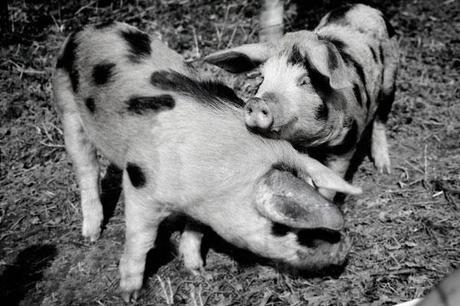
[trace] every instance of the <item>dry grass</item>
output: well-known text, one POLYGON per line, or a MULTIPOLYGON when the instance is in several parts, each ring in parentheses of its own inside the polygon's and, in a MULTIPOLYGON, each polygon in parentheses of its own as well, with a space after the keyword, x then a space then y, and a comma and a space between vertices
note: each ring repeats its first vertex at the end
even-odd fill
MULTIPOLYGON (((344 272, 334 276, 291 275, 255 261, 213 237, 208 244, 212 247, 207 258, 207 277, 194 277, 187 273, 171 247, 164 246, 152 253, 148 277, 138 304, 165 305, 389 305, 421 296, 460 263, 460 188, 459 101, 460 7, 456 1, 372 1, 389 15, 401 38, 402 62, 396 101, 389 125, 393 174, 379 176, 367 160, 361 166, 354 181, 365 189, 365 194, 347 200, 343 206, 347 221, 347 229, 355 244, 344 272)), ((71 305, 90 304, 106 305, 123 304, 117 294, 118 278, 117 266, 123 239, 122 205, 118 205, 100 240, 94 244, 85 243, 80 236, 81 218, 77 188, 69 160, 64 151, 61 127, 53 108, 49 81, 57 51, 69 31, 84 23, 115 19, 128 22, 159 36, 188 59, 195 59, 214 50, 257 40, 258 1, 161 0, 153 1, 74 1, 65 4, 61 1, 11 1, 10 8, 14 33, 4 37, 0 60, 0 250, 0 295, 3 305, 71 305)), ((286 5, 286 21, 290 30, 314 25, 322 14, 333 6, 333 1, 311 1, 309 7, 302 1, 289 1, 286 5)), ((220 76, 245 96, 253 92, 258 79, 254 73, 236 78, 219 71, 220 76)), ((201 67, 205 73, 216 72, 215 68, 201 67)), ((177 241, 175 233, 170 240, 177 241)))

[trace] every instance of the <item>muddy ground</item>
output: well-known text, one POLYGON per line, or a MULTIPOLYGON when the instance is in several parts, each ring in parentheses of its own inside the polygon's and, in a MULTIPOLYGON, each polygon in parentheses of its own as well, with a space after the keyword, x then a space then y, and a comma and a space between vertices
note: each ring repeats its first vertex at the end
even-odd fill
MULTIPOLYGON (((413 0, 409 1, 372 1, 368 2, 384 11, 399 34, 402 55, 396 98, 389 124, 389 139, 393 169, 390 175, 377 174, 367 157, 356 174, 354 182, 365 189, 362 195, 348 198, 342 206, 347 222, 347 230, 353 239, 353 248, 345 270, 327 275, 304 275, 282 272, 230 247, 211 234, 208 240, 209 249, 206 265, 207 277, 192 276, 184 268, 175 251, 176 232, 169 238, 166 230, 159 248, 151 254, 146 284, 138 301, 139 305, 389 305, 422 296, 441 279, 458 267, 460 262, 460 125, 459 121, 460 77, 460 6, 458 1, 413 0)), ((67 34, 82 24, 113 19, 127 22, 158 36, 191 61, 215 50, 257 40, 259 2, 250 0, 238 1, 165 1, 24 1, 10 0, 9 6, 12 34, 3 33, 0 62, 0 298, 1 305, 122 305, 118 292, 118 263, 123 241, 123 200, 115 206, 117 187, 105 181, 107 212, 113 211, 101 238, 95 243, 85 242, 80 235, 81 218, 78 190, 69 159, 63 147, 62 129, 53 106, 50 79, 57 52, 67 34)), ((287 30, 312 28, 324 13, 340 1, 285 1, 287 30)), ((217 75, 244 96, 251 94, 258 82, 257 74, 251 73, 237 78, 195 62, 200 69, 217 75)))

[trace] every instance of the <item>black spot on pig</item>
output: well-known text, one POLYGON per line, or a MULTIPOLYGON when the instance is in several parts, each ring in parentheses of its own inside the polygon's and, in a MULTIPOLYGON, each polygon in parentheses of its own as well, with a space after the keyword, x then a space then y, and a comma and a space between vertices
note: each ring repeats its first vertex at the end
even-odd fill
POLYGON ((361 107, 363 104, 361 90, 358 84, 354 83, 353 86, 353 92, 357 102, 361 107))
POLYGON ((384 62, 384 53, 382 45, 379 45, 379 52, 380 60, 383 65, 384 62))
POLYGON ((143 97, 132 97, 126 102, 128 106, 127 110, 132 113, 140 115, 144 114, 150 111, 156 111, 170 110, 175 107, 175 101, 172 96, 167 94, 163 94, 163 95, 143 97))
POLYGON ((323 100, 331 94, 333 90, 331 86, 330 85, 330 81, 329 77, 321 73, 313 66, 309 60, 307 60, 304 64, 304 65, 306 69, 309 73, 310 82, 314 89, 319 95, 323 100))
POLYGON ((297 240, 299 244, 311 248, 315 248, 325 243, 332 244, 338 243, 341 239, 341 235, 339 232, 326 229, 301 229, 297 234, 297 240))
POLYGON ((326 104, 327 103, 323 103, 317 107, 315 111, 315 119, 318 120, 323 121, 327 121, 329 113, 329 110, 326 104))
POLYGON ((75 32, 70 35, 62 53, 58 59, 56 64, 56 68, 60 69, 64 69, 69 75, 70 80, 73 91, 76 92, 78 91, 79 83, 79 75, 78 71, 76 67, 76 50, 77 46, 76 37, 77 32, 75 32))
POLYGON ((332 23, 343 24, 347 24, 345 17, 346 13, 355 5, 348 3, 346 3, 341 5, 335 9, 331 11, 328 17, 327 22, 332 23))
POLYGON ((151 52, 151 45, 150 47, 151 42, 150 38, 147 34, 142 32, 138 30, 131 29, 129 30, 125 30, 121 31, 121 35, 127 43, 129 47, 130 51, 129 58, 132 62, 136 63, 140 63, 144 59, 150 56, 151 52))
POLYGON ((252 60, 246 55, 242 53, 236 52, 228 52, 219 56, 217 61, 211 57, 205 60, 210 63, 218 66, 230 72, 235 73, 239 73, 248 71, 253 69, 262 63, 261 62, 252 60))
POLYGON ((393 83, 391 87, 388 89, 382 89, 379 93, 379 103, 377 111, 377 119, 381 121, 381 122, 385 122, 388 120, 388 116, 391 111, 391 108, 395 98, 395 84, 393 83))
POLYGON ((332 37, 327 35, 320 35, 322 36, 318 36, 318 39, 327 41, 333 44, 339 51, 339 52, 343 52, 347 47, 347 44, 343 41, 337 38, 332 37))
POLYGON ((364 91, 366 99, 366 107, 369 108, 370 104, 370 98, 369 94, 367 90, 367 83, 363 66, 352 56, 349 54, 345 52, 341 52, 342 57, 346 65, 354 70, 359 79, 359 80, 363 86, 362 85, 362 90, 364 91))
POLYGON ((194 98, 198 102, 218 109, 228 105, 235 106, 239 108, 245 105, 244 101, 239 98, 231 88, 220 82, 205 80, 207 81, 202 81, 194 80, 184 75, 174 71, 157 71, 152 73, 151 78, 151 84, 156 87, 163 90, 168 90, 194 98))
POLYGON ((363 86, 367 100, 369 100, 369 95, 367 91, 367 85, 364 70, 361 64, 351 55, 346 51, 347 46, 346 43, 339 39, 328 36, 323 36, 322 39, 324 39, 335 45, 341 56, 346 65, 354 70, 359 78, 363 86))
POLYGON ((146 185, 146 178, 144 172, 137 164, 129 162, 127 164, 126 170, 127 172, 132 185, 136 188, 140 188, 146 185))
POLYGON ((295 44, 292 49, 288 58, 288 63, 294 65, 302 65, 308 73, 309 75, 310 82, 313 88, 319 95, 323 99, 330 95, 333 90, 330 85, 330 81, 329 77, 325 75, 318 71, 316 67, 313 65, 311 60, 308 55, 302 55, 298 47, 295 44))
POLYGON ((346 153, 350 151, 353 147, 355 147, 359 139, 359 132, 358 123, 354 120, 353 120, 350 128, 343 140, 340 144, 333 146, 329 148, 329 151, 332 152, 337 155, 341 155, 346 153))
POLYGON ((113 26, 115 22, 113 21, 115 20, 108 20, 103 22, 102 22, 95 25, 94 28, 98 30, 104 29, 109 27, 113 26))
POLYGON ((299 46, 294 45, 292 48, 288 58, 287 62, 292 65, 303 65, 305 60, 305 58, 301 53, 298 47, 299 46))
POLYGON ((366 80, 364 70, 362 66, 354 57, 347 53, 343 52, 341 54, 346 64, 355 70, 360 80, 363 85, 366 85, 366 80))
POLYGON ((382 16, 385 23, 386 29, 389 37, 391 38, 396 35, 396 32, 394 28, 385 16, 382 16))
POLYGON ((91 113, 94 113, 95 111, 95 102, 94 98, 90 97, 89 97, 85 100, 85 104, 88 109, 91 113))
POLYGON ((113 76, 114 72, 115 63, 105 62, 101 62, 93 67, 92 73, 92 77, 95 85, 103 85, 109 82, 113 76))
POLYGON ((271 231, 274 236, 279 237, 285 236, 291 229, 290 227, 279 223, 273 223, 271 231))
POLYGON ((376 62, 377 62, 377 56, 376 52, 372 46, 369 46, 369 49, 372 55, 373 61, 376 62))

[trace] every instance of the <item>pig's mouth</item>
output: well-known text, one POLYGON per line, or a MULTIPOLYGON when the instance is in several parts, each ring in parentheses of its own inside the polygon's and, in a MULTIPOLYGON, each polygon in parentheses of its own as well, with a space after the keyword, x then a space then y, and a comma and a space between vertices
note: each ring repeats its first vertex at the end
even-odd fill
POLYGON ((305 248, 302 249, 296 252, 299 259, 300 264, 299 268, 303 270, 316 271, 331 266, 339 266, 344 264, 351 248, 351 244, 350 240, 337 231, 319 228, 321 229, 301 229, 297 231, 297 239, 299 244, 305 248))
POLYGON ((253 133, 260 135, 264 137, 275 139, 285 139, 290 130, 292 130, 295 124, 298 120, 298 117, 294 117, 289 120, 287 120, 283 122, 276 121, 273 123, 267 128, 262 128, 255 126, 253 127, 247 126, 248 130, 252 132, 253 133))
POLYGON ((297 254, 297 258, 296 262, 288 262, 290 266, 303 271, 316 272, 328 267, 341 266, 346 262, 347 256, 351 248, 351 240, 339 231, 326 228, 306 229, 299 229, 293 228, 279 224, 274 224, 272 231, 276 235, 285 235, 290 232, 295 234, 300 248, 296 253, 297 254))

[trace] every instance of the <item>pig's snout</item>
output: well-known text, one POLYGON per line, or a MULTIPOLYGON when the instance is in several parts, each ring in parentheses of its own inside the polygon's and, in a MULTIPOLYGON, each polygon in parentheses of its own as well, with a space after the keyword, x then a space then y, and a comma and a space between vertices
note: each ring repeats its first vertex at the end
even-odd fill
POLYGON ((273 115, 270 109, 267 104, 263 99, 259 98, 252 98, 247 101, 245 108, 245 123, 248 128, 252 128, 264 130, 268 130, 272 126, 274 119, 273 115))

